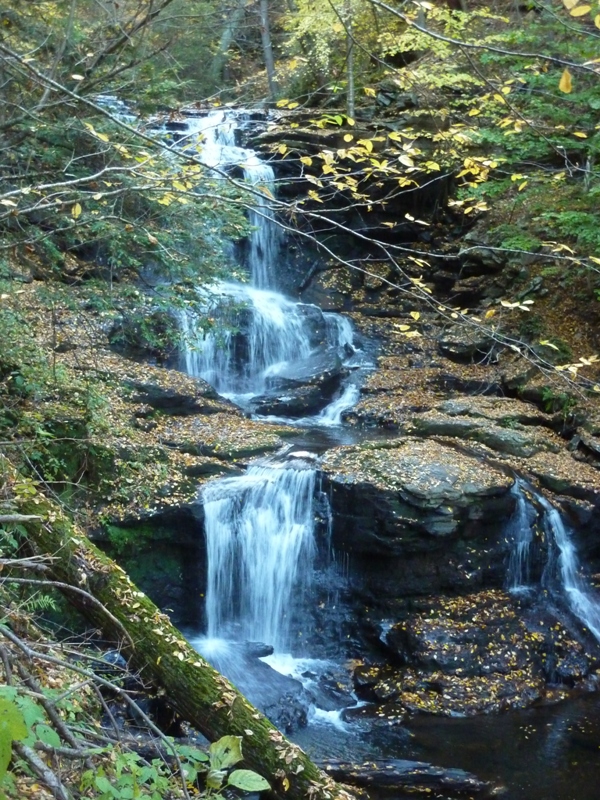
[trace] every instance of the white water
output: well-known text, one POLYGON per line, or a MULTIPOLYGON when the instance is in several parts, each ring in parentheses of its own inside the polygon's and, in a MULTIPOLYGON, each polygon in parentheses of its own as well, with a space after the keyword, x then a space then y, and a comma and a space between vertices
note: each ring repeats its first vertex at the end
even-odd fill
MULTIPOLYGON (((324 314, 316 307, 297 303, 272 290, 281 249, 281 230, 273 213, 272 202, 275 196, 274 170, 253 151, 236 145, 237 119, 231 111, 217 110, 204 116, 188 118, 186 131, 177 130, 178 147, 192 148, 206 165, 229 171, 241 167, 246 182, 256 189, 249 211, 249 218, 253 228, 249 241, 247 260, 252 285, 222 282, 205 293, 206 313, 216 321, 213 329, 206 332, 199 330, 191 316, 184 316, 182 323, 188 347, 184 355, 186 372, 210 382, 220 393, 247 408, 252 399, 272 390, 279 391, 275 378, 284 373, 287 378, 295 377, 296 365, 306 368, 307 358, 329 352, 339 353, 343 359, 350 358, 356 351, 350 320, 333 313, 324 314)), ((358 401, 358 389, 343 385, 330 405, 316 417, 316 424, 323 426, 340 425, 342 412, 358 401)))
MULTIPOLYGON (((557 509, 544 496, 527 487, 528 491, 542 511, 541 523, 545 534, 547 551, 546 562, 541 579, 541 586, 551 592, 564 598, 572 612, 596 639, 600 642, 600 597, 587 585, 582 575, 583 571, 570 533, 557 509)), ((517 498, 517 505, 508 527, 507 534, 512 544, 507 573, 507 589, 518 592, 534 588, 531 579, 531 547, 533 540, 533 523, 536 517, 535 508, 525 495, 523 481, 516 479, 513 491, 517 498)))
POLYGON ((183 133, 179 143, 185 149, 192 149, 207 166, 225 168, 238 167, 242 169, 245 181, 256 189, 249 213, 249 222, 253 226, 248 257, 248 265, 253 285, 258 288, 268 288, 273 282, 273 270, 276 264, 281 244, 281 230, 275 219, 271 202, 275 196, 275 175, 271 166, 260 159, 254 151, 236 145, 237 122, 234 116, 224 110, 217 110, 203 117, 188 118, 188 131, 183 133))
POLYGON ((221 283, 214 286, 207 300, 215 306, 211 313, 221 321, 215 332, 199 336, 188 317, 183 319, 184 330, 189 344, 185 354, 186 370, 189 374, 203 378, 224 395, 233 399, 259 395, 265 391, 267 380, 290 362, 308 357, 312 351, 306 306, 294 302, 277 293, 259 289, 243 284, 221 283), (243 326, 243 337, 238 337, 236 325, 243 326))
POLYGON ((590 631, 596 639, 600 642, 600 598, 587 586, 582 576, 582 569, 571 536, 564 523, 560 514, 541 494, 537 499, 544 510, 543 524, 547 535, 558 551, 558 557, 554 559, 552 551, 542 578, 542 584, 552 588, 557 580, 571 610, 575 615, 590 631))
POLYGON ((206 604, 208 639, 229 638, 261 642, 271 645, 279 652, 286 652, 291 646, 291 622, 294 610, 304 599, 311 582, 315 549, 313 533, 313 500, 316 474, 314 468, 268 463, 250 466, 246 475, 212 482, 203 491, 209 571, 206 604))
POLYGON ((511 552, 508 565, 506 586, 509 591, 520 592, 530 588, 531 575, 530 550, 533 539, 533 532, 531 515, 533 510, 524 493, 524 483, 517 478, 511 491, 516 498, 516 505, 515 510, 509 522, 506 533, 508 539, 511 543, 511 552))

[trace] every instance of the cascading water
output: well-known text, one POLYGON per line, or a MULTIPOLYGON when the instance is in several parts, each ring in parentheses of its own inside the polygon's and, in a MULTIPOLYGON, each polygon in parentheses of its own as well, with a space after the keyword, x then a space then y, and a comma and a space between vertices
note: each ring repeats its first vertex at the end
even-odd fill
POLYGON ((218 305, 214 313, 222 322, 217 331, 196 339, 189 318, 184 318, 184 329, 189 341, 195 342, 195 348, 188 347, 185 355, 187 372, 206 380, 222 394, 233 399, 261 394, 265 390, 268 377, 276 374, 278 367, 291 361, 308 357, 312 350, 307 315, 305 306, 291 301, 276 293, 257 289, 242 284, 222 283, 214 287, 209 300, 218 305))
POLYGON ((589 631, 600 642, 600 600, 586 584, 582 574, 582 569, 572 538, 558 510, 542 495, 536 492, 522 481, 517 479, 513 488, 517 500, 515 512, 509 523, 507 534, 512 544, 507 573, 507 589, 517 592, 533 588, 531 580, 531 547, 533 540, 533 524, 538 515, 534 505, 541 509, 541 523, 546 539, 546 561, 541 578, 541 586, 554 595, 565 599, 570 610, 589 631), (528 500, 524 490, 525 486, 533 502, 528 500))
MULTIPOLYGON (((331 395, 331 407, 321 410, 312 418, 317 425, 340 425, 342 412, 355 403, 358 396, 357 387, 344 384, 341 364, 354 357, 357 350, 350 321, 336 314, 322 312, 317 307, 295 302, 270 289, 275 281, 275 271, 281 246, 281 233, 273 212, 272 201, 275 195, 274 171, 252 151, 236 145, 236 118, 230 112, 219 110, 202 117, 189 118, 185 132, 178 128, 178 147, 194 149, 207 165, 224 169, 241 168, 246 182, 256 188, 249 215, 253 228, 249 241, 247 262, 252 284, 220 283, 204 294, 206 308, 216 324, 209 332, 197 331, 192 317, 185 317, 182 322, 188 346, 184 357, 186 371, 211 383, 219 392, 252 411, 251 400, 268 392, 287 391, 300 372, 306 377, 311 357, 327 356, 329 365, 337 363, 341 385, 331 395)), ((324 362, 317 359, 312 365, 313 377, 320 377, 324 362)))
POLYGON ((535 517, 534 510, 528 501, 524 491, 524 483, 517 477, 511 491, 516 500, 515 510, 509 522, 506 533, 508 541, 512 543, 507 572, 506 588, 510 591, 517 592, 525 591, 531 587, 531 564, 530 560, 533 537, 532 517, 535 517))
POLYGON ((272 645, 278 652, 285 652, 290 646, 290 624, 294 614, 294 606, 301 603, 310 585, 315 551, 314 536, 313 499, 315 487, 315 469, 303 464, 264 463, 251 466, 245 475, 214 482, 208 485, 203 492, 209 571, 206 601, 207 638, 247 639, 272 645))
POLYGON ((538 501, 544 510, 543 523, 544 529, 549 540, 549 558, 542 577, 542 584, 551 590, 558 588, 565 597, 572 612, 590 631, 596 639, 600 642, 600 599, 591 592, 582 577, 582 569, 570 533, 567 529, 559 512, 540 494, 538 501))

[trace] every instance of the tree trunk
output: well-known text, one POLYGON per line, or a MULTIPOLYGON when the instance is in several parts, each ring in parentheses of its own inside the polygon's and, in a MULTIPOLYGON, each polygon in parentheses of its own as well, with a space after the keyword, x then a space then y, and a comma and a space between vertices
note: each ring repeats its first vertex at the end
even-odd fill
POLYGON ((222 32, 217 51, 213 57, 209 72, 212 82, 215 88, 220 88, 223 78, 223 73, 229 57, 228 52, 231 45, 234 40, 245 13, 246 7, 246 0, 236 0, 236 4, 234 10, 226 15, 226 21, 225 26, 222 32))
POLYGON ((260 0, 259 12, 260 16, 260 27, 263 50, 269 90, 270 100, 275 98, 277 89, 275 77, 275 68, 271 37, 270 33, 268 0, 260 0))
MULTIPOLYGON (((208 664, 185 640, 182 635, 147 597, 140 592, 121 568, 101 551, 67 518, 59 507, 40 493, 17 500, 20 513, 34 516, 19 523, 28 531, 28 542, 36 554, 53 556, 48 573, 55 579, 92 595, 109 613, 87 600, 82 592, 65 593, 71 601, 111 639, 119 642, 123 652, 145 680, 164 689, 167 698, 176 711, 213 741, 227 734, 242 736, 245 764, 270 780, 275 796, 279 798, 319 800, 353 800, 353 796, 313 764, 299 747, 291 743, 221 675, 208 664)), ((0 475, 4 474, 10 483, 19 483, 20 479, 12 466, 0 455, 0 475)))
POLYGON ((347 82, 347 116, 351 118, 355 117, 355 91, 354 68, 354 52, 353 21, 352 4, 351 0, 345 0, 345 6, 344 11, 346 31, 346 60, 347 82))

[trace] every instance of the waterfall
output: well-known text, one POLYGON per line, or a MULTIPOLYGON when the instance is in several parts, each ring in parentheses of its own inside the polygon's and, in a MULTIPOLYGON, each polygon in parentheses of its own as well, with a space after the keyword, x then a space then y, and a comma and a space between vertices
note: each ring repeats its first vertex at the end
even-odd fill
MULTIPOLYGON (((247 184, 255 190, 249 214, 252 230, 247 247, 247 261, 252 284, 221 282, 200 290, 206 316, 214 322, 208 331, 199 328, 191 314, 183 314, 181 323, 187 344, 183 358, 186 371, 209 382, 222 394, 252 412, 252 399, 274 392, 288 392, 319 377, 333 366, 341 380, 343 367, 359 352, 354 342, 354 333, 349 320, 335 313, 324 313, 315 306, 295 302, 272 289, 281 245, 281 230, 273 212, 275 181, 273 169, 254 152, 237 144, 238 119, 233 111, 220 109, 201 116, 188 118, 184 123, 177 122, 177 146, 194 151, 205 164, 224 170, 241 169, 247 184)), ((340 425, 342 413, 357 401, 359 393, 355 380, 331 387, 331 404, 312 418, 318 426, 340 425)), ((363 367, 362 363, 352 363, 352 368, 363 367)))
POLYGON ((574 544, 559 512, 541 495, 537 498, 543 510, 543 526, 549 541, 549 557, 542 578, 542 584, 551 590, 558 588, 565 597, 572 612, 590 631, 596 639, 600 642, 600 599, 587 586, 582 576, 582 567, 579 561, 574 544))
POLYGON ((291 626, 295 608, 299 606, 310 585, 315 553, 313 500, 316 474, 314 468, 301 464, 262 463, 250 467, 245 475, 212 482, 203 491, 209 570, 206 604, 208 638, 231 638, 262 642, 274 646, 276 651, 283 652, 292 645, 291 626))
POLYGON ((227 169, 238 167, 242 170, 245 181, 256 190, 249 213, 249 221, 253 228, 249 242, 248 265, 253 285, 258 288, 268 288, 272 283, 272 268, 276 263, 281 243, 281 232, 274 215, 271 202, 275 196, 275 175, 271 166, 260 159, 254 151, 236 145, 236 131, 238 127, 235 116, 223 110, 216 110, 203 117, 190 118, 187 122, 187 131, 180 136, 179 145, 186 149, 194 149, 201 160, 209 166, 227 169))
POLYGON ((220 321, 216 332, 199 336, 192 328, 187 317, 183 322, 185 335, 196 345, 186 350, 186 371, 207 381, 221 393, 233 399, 246 394, 257 395, 265 391, 267 378, 276 374, 278 369, 289 362, 307 357, 312 351, 310 317, 320 313, 318 309, 293 302, 277 293, 258 289, 243 284, 221 283, 214 286, 211 295, 212 303, 218 304, 210 313, 220 321))
POLYGON ((506 586, 509 591, 518 592, 530 589, 531 573, 531 546, 533 539, 532 515, 534 515, 534 511, 524 492, 524 482, 517 477, 511 491, 516 500, 515 510, 508 524, 506 534, 508 540, 511 544, 511 551, 508 565, 506 586))
POLYGON ((542 588, 557 596, 564 598, 570 610, 589 631, 600 642, 600 598, 587 586, 582 574, 583 570, 569 531, 559 511, 541 494, 535 491, 521 479, 517 479, 512 490, 517 499, 515 511, 508 524, 507 537, 511 543, 511 551, 508 565, 506 587, 512 591, 522 591, 533 587, 531 580, 531 547, 533 540, 533 523, 538 515, 534 506, 541 508, 541 524, 546 538, 546 560, 540 582, 542 588), (533 500, 529 502, 524 488, 533 500))

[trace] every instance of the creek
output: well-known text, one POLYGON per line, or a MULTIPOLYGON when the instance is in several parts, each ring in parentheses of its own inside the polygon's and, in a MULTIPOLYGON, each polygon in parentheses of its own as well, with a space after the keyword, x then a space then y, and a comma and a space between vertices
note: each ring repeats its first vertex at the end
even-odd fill
MULTIPOLYGON (((268 198, 276 193, 273 170, 239 142, 239 115, 222 110, 191 118, 177 128, 178 144, 199 147, 204 161, 225 171, 242 170, 245 180, 259 190, 250 219, 253 229, 244 257, 250 283, 223 282, 203 291, 203 304, 220 323, 214 333, 197 333, 192 318, 181 317, 189 346, 184 358, 186 372, 208 381, 223 395, 257 418, 290 422, 298 427, 298 438, 281 454, 254 462, 243 475, 212 480, 201 492, 208 562, 204 630, 187 632, 194 646, 315 758, 357 762, 375 759, 415 759, 463 769, 503 787, 506 800, 591 800, 596 797, 597 754, 600 743, 600 702, 594 693, 559 703, 493 715, 460 718, 415 716, 404 725, 363 725, 343 710, 363 705, 355 697, 344 659, 365 656, 347 642, 348 617, 351 613, 344 560, 332 545, 330 501, 320 486, 319 457, 329 446, 354 442, 360 434, 343 427, 343 414, 356 402, 364 375, 373 368, 373 349, 357 335, 348 319, 279 293, 282 235, 268 198)), ((540 596, 577 619, 600 641, 600 605, 587 584, 568 529, 557 509, 518 478, 513 486, 514 510, 504 527, 509 550, 504 587, 526 607, 535 608, 540 596)))

